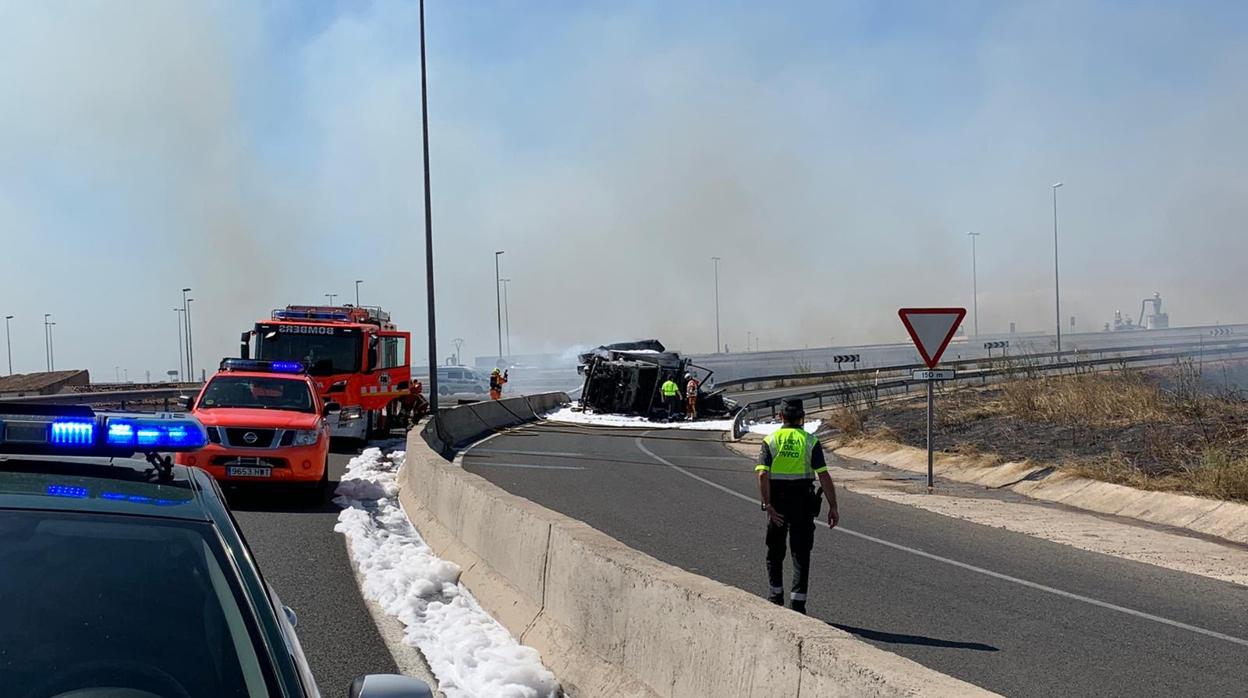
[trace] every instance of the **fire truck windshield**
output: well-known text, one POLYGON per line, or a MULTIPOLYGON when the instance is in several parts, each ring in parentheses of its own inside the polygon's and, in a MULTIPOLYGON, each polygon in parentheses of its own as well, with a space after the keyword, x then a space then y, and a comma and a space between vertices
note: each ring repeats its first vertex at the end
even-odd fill
POLYGON ((310 375, 327 375, 337 373, 352 373, 361 371, 361 337, 360 333, 306 334, 282 331, 274 328, 260 328, 257 334, 257 359, 301 362, 310 375))

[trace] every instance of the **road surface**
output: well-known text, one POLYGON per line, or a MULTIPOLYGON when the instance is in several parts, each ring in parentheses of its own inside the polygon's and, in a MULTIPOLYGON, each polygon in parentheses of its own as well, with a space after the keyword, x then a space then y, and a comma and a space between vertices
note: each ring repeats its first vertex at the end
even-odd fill
MULTIPOLYGON (((279 492, 227 491, 228 500, 265 577, 298 616, 297 633, 323 696, 345 696, 353 678, 366 673, 400 673, 379 632, 359 590, 343 536, 333 531, 340 509, 331 502, 310 508, 279 492)), ((331 490, 338 483, 352 454, 333 453, 330 457, 331 490)))
MULTIPOLYGON (((1248 678, 1248 590, 1235 585, 1102 555, 841 491, 842 530, 817 529, 809 607, 812 615, 882 648, 983 687, 1011 696, 1095 695, 1104 696, 1245 695, 1248 678)), ((607 429, 544 422, 490 439, 467 452, 463 466, 516 494, 583 521, 629 545, 673 565, 761 595, 766 589, 763 539, 765 520, 758 506, 752 462, 724 446, 717 433, 607 429)))

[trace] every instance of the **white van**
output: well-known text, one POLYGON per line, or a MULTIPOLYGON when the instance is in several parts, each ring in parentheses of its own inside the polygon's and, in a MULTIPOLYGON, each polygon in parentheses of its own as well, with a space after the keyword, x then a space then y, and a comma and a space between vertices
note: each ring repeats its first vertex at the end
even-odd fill
POLYGON ((489 390, 489 380, 487 376, 471 368, 463 366, 441 366, 437 368, 438 391, 439 395, 464 394, 487 394, 489 390))

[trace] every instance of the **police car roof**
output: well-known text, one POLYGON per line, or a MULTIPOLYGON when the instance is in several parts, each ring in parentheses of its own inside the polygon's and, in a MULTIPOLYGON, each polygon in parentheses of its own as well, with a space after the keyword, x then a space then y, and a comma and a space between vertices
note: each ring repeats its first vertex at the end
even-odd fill
POLYGON ((270 378, 290 380, 294 380, 302 382, 306 381, 308 377, 306 373, 291 373, 233 369, 221 369, 216 373, 212 375, 210 379, 226 376, 257 378, 270 378))
POLYGON ((182 466, 174 465, 168 478, 158 478, 150 464, 139 459, 115 458, 10 455, 0 454, 0 509, 49 510, 170 518, 201 521, 212 520, 203 500, 204 474, 182 466))

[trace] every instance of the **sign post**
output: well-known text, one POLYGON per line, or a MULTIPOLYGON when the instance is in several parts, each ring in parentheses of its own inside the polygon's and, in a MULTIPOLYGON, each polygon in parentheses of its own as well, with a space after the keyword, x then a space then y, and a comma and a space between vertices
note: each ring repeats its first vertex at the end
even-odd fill
POLYGON ((934 411, 934 381, 953 379, 954 371, 935 369, 966 314, 966 308, 901 308, 898 312, 900 318, 928 369, 927 371, 914 371, 915 380, 925 380, 927 389, 926 430, 927 454, 927 481, 929 492, 934 486, 934 444, 933 433, 934 411))

